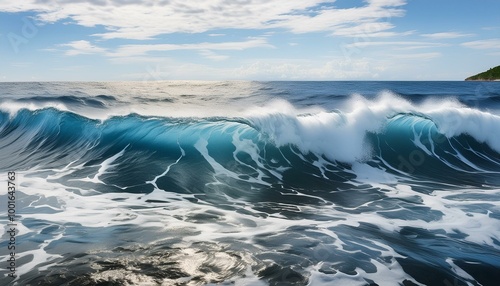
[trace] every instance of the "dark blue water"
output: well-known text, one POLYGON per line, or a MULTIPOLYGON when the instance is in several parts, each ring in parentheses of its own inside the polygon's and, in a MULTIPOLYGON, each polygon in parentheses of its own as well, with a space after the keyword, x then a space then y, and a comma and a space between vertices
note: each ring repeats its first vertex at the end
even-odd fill
MULTIPOLYGON (((8 227, 4 228, 0 245, 3 285, 389 285, 498 285, 500 273, 500 82, 96 82, 54 83, 0 83, 0 178, 7 185, 9 170, 16 173, 16 279, 8 277, 8 227)), ((0 219, 7 226, 7 194, 1 194, 0 219)))

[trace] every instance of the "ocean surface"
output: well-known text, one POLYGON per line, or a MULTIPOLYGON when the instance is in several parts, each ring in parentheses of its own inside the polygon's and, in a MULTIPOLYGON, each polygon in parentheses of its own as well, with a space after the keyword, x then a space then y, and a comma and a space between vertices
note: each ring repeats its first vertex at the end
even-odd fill
POLYGON ((145 81, 141 82, 54 82, 0 83, 0 285, 382 285, 499 285, 500 277, 500 82, 253 82, 145 81), (15 239, 15 269, 9 269, 10 244, 15 239), (10 206, 7 189, 15 183, 15 198, 10 206), (15 223, 15 235, 9 231, 15 223))

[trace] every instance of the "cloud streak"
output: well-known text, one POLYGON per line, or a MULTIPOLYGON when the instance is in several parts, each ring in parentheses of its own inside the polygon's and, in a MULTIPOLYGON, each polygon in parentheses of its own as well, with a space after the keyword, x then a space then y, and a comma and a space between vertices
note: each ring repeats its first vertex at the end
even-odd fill
POLYGON ((87 27, 103 26, 106 32, 93 34, 103 39, 112 39, 117 38, 143 40, 151 39, 163 34, 180 33, 200 33, 218 29, 285 29, 295 33, 326 32, 342 36, 355 36, 361 32, 370 32, 387 33, 379 35, 391 36, 386 32, 394 27, 389 22, 392 17, 402 17, 405 12, 401 7, 407 3, 402 0, 367 0, 360 7, 348 8, 335 8, 335 1, 313 0, 195 0, 190 1, 174 0, 145 0, 141 1, 113 0, 72 1, 60 0, 56 2, 33 0, 0 3, 0 11, 12 12, 35 11, 37 20, 47 23, 66 21, 87 27))
POLYGON ((468 48, 484 50, 492 49, 493 50, 500 50, 500 38, 496 38, 498 39, 489 39, 473 41, 462 43, 461 45, 468 48))
POLYGON ((70 56, 72 56, 84 54, 101 54, 106 52, 106 49, 99 47, 96 46, 92 44, 88 41, 82 40, 78 40, 80 41, 74 41, 69 43, 58 45, 62 47, 68 48, 70 48, 65 51, 65 55, 70 56))
POLYGON ((473 34, 469 34, 454 32, 437 32, 439 33, 426 34, 422 34, 421 36, 426 38, 433 39, 452 39, 457 38, 474 36, 473 34))
POLYGON ((428 60, 440 57, 441 55, 441 53, 437 52, 427 52, 429 53, 425 53, 407 54, 401 54, 393 55, 394 58, 399 59, 421 60, 428 60))
POLYGON ((344 47, 349 48, 362 48, 380 46, 393 46, 391 47, 402 46, 411 49, 427 48, 434 47, 441 47, 446 46, 446 44, 429 42, 411 41, 366 41, 362 42, 357 42, 349 44, 344 47))
POLYGON ((223 60, 229 58, 226 56, 217 54, 215 51, 240 51, 253 48, 274 48, 274 46, 270 45, 265 38, 254 38, 246 41, 232 42, 222 42, 214 43, 208 42, 189 44, 145 44, 123 45, 112 51, 92 44, 88 41, 83 40, 70 42, 58 46, 65 48, 64 55, 72 56, 84 54, 101 54, 113 58, 121 58, 145 56, 153 52, 166 52, 178 50, 189 50, 198 51, 199 54, 209 59, 216 60, 223 60))

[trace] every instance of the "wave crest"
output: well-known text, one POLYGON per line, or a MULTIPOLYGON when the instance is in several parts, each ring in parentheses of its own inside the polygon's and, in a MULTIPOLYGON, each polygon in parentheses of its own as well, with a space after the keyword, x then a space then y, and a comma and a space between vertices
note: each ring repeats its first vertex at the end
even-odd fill
MULTIPOLYGON (((497 175, 500 164, 500 137, 497 131, 500 124, 500 116, 468 108, 452 101, 428 102, 416 105, 389 93, 384 93, 374 100, 369 100, 356 96, 341 110, 326 111, 316 108, 300 111, 287 102, 279 101, 249 112, 247 116, 236 118, 221 117, 213 118, 175 118, 142 116, 135 114, 112 117, 102 121, 90 119, 77 114, 52 108, 30 110, 22 109, 13 115, 6 112, 0 112, 0 133, 2 137, 0 158, 2 167, 27 169, 42 165, 46 167, 61 168, 70 164, 76 165, 95 166, 95 172, 102 173, 99 168, 104 161, 125 150, 117 161, 117 166, 127 166, 118 171, 125 174, 136 172, 146 177, 137 178, 136 183, 157 180, 140 170, 155 170, 154 174, 161 174, 167 165, 179 161, 181 157, 190 158, 192 164, 205 166, 199 170, 206 173, 215 172, 231 178, 257 184, 268 185, 286 178, 285 172, 309 173, 328 179, 336 176, 324 174, 333 169, 344 170, 343 163, 354 164, 361 162, 406 175, 443 176, 458 172, 470 175, 470 180, 474 181, 477 174, 486 173, 488 177, 487 181, 496 183, 491 177, 497 175)), ((93 177, 83 172, 85 177, 93 177)))

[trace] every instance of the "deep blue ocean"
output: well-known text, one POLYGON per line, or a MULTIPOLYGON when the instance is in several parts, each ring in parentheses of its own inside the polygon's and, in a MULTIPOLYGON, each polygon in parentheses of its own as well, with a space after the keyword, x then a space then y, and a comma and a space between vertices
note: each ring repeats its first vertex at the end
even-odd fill
POLYGON ((255 82, 145 81, 141 82, 46 82, 0 83, 0 224, 0 285, 390 285, 500 285, 500 82, 255 82), (10 224, 15 223, 15 270, 9 270, 10 224), (9 172, 15 172, 15 207, 8 205, 9 172), (14 207, 15 217, 8 216, 14 207))

